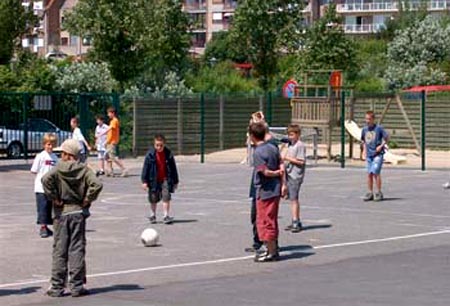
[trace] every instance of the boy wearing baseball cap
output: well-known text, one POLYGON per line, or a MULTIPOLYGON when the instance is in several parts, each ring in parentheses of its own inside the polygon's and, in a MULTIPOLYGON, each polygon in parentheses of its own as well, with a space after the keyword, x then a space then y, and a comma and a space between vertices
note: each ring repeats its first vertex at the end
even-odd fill
POLYGON ((53 169, 42 178, 43 187, 47 198, 53 202, 54 234, 51 285, 46 294, 52 297, 60 297, 64 295, 65 283, 69 272, 69 288, 73 297, 79 297, 89 293, 83 286, 86 278, 85 254, 86 240, 85 231, 86 219, 89 215, 88 209, 92 202, 96 200, 102 189, 102 185, 93 172, 83 163, 79 162, 80 148, 78 141, 73 139, 68 139, 60 146, 61 160, 54 169, 53 169))

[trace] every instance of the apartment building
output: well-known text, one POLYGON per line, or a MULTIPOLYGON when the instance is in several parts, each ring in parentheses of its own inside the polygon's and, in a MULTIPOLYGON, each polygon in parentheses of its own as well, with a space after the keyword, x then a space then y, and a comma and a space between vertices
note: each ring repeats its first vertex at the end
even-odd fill
POLYGON ((78 56, 86 53, 91 43, 89 39, 85 38, 82 39, 63 30, 62 25, 64 21, 64 12, 73 8, 79 0, 43 0, 39 1, 33 0, 22 0, 22 5, 28 9, 32 9, 34 14, 38 17, 39 21, 35 26, 32 31, 22 38, 22 47, 27 49, 42 56, 53 54, 62 54, 70 56, 78 56))
MULTIPOLYGON (((385 24, 388 19, 394 19, 401 8, 399 0, 337 0, 337 11, 344 19, 343 23, 344 31, 348 34, 359 35, 363 34, 368 35, 378 32, 385 27, 385 24)), ((448 13, 450 8, 450 0, 431 0, 425 1, 415 0, 411 0, 407 2, 403 2, 403 5, 407 5, 412 10, 417 10, 424 5, 426 5, 428 11, 437 17, 440 15, 448 13)))
POLYGON ((215 32, 223 31, 228 29, 232 20, 232 16, 237 6, 237 0, 185 0, 183 4, 183 9, 189 16, 191 20, 191 27, 190 31, 191 35, 191 52, 197 54, 203 53, 206 44, 212 37, 215 32))
POLYGON ((39 53, 43 52, 44 44, 44 35, 45 31, 43 18, 45 5, 44 1, 22 0, 22 6, 28 10, 32 10, 34 14, 38 17, 39 22, 29 29, 31 31, 22 37, 22 47, 31 51, 35 53, 39 53))

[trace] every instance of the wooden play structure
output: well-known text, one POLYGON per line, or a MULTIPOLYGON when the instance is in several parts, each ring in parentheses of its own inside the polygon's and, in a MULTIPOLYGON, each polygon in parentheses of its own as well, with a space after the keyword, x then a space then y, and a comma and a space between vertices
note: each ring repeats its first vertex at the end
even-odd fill
MULTIPOLYGON (((292 115, 291 120, 293 124, 298 124, 303 128, 311 128, 315 130, 327 147, 327 157, 330 161, 332 157, 332 136, 334 128, 341 128, 341 139, 345 143, 345 128, 349 125, 344 123, 354 121, 354 107, 355 101, 352 87, 344 87, 344 81, 342 72, 338 70, 311 70, 309 71, 302 71, 290 102, 291 103, 292 115)), ((401 113, 408 131, 412 138, 417 151, 421 152, 421 146, 407 113, 402 102, 400 94, 398 93, 387 98, 386 103, 381 113, 378 117, 378 124, 382 123, 393 104, 396 104, 401 113)), ((360 140, 356 135, 347 129, 347 132, 350 137, 349 142, 350 158, 353 154, 353 139, 360 140)), ((341 150, 341 155, 346 152, 341 150)))
POLYGON ((299 80, 299 85, 296 86, 293 96, 291 99, 292 116, 291 120, 293 124, 298 124, 303 127, 315 129, 319 135, 320 134, 327 145, 327 158, 331 160, 332 156, 331 148, 332 146, 332 135, 333 129, 339 127, 340 119, 340 107, 343 90, 350 96, 353 94, 351 88, 343 88, 343 75, 341 71, 337 70, 312 70, 301 72, 299 80))

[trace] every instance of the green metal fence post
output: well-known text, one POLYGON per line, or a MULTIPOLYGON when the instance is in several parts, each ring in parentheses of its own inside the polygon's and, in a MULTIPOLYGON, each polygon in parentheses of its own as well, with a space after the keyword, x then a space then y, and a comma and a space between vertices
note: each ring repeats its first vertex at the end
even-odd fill
POLYGON ((113 106, 116 110, 117 115, 119 115, 120 111, 120 97, 118 93, 113 93, 112 96, 112 100, 113 106))
POLYGON ((80 124, 80 128, 83 134, 87 136, 88 128, 88 115, 89 111, 88 106, 87 96, 83 94, 80 94, 78 102, 79 104, 79 114, 80 124))
POLYGON ((341 168, 345 168, 345 92, 346 91, 342 90, 341 95, 341 101, 340 105, 341 111, 340 118, 341 138, 341 156, 340 160, 341 164, 341 168))
POLYGON ((266 92, 267 105, 266 106, 267 108, 265 118, 266 116, 266 120, 269 126, 272 124, 272 94, 269 90, 269 92, 266 92))
POLYGON ((204 93, 201 93, 200 100, 200 150, 201 158, 200 162, 203 163, 205 162, 205 100, 204 93))
POLYGON ((424 89, 421 93, 421 170, 424 171, 426 170, 426 93, 424 89))
POLYGON ((28 158, 28 143, 29 145, 28 136, 28 109, 29 99, 29 95, 28 93, 24 93, 22 97, 23 119, 23 140, 24 148, 23 146, 25 160, 29 159, 28 158))

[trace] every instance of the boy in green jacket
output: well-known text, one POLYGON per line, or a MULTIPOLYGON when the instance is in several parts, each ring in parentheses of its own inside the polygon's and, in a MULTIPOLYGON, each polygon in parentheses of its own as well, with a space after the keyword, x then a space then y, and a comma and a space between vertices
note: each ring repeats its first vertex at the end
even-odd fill
POLYGON ((54 234, 51 285, 46 294, 52 297, 60 297, 64 295, 67 276, 69 272, 69 288, 73 297, 79 297, 89 293, 84 287, 86 276, 85 254, 86 240, 85 232, 86 224, 86 219, 89 215, 89 208, 92 202, 96 200, 103 186, 86 164, 79 162, 80 148, 78 140, 68 139, 61 146, 61 160, 54 169, 53 169, 42 178, 43 187, 47 198, 53 202, 54 234))

